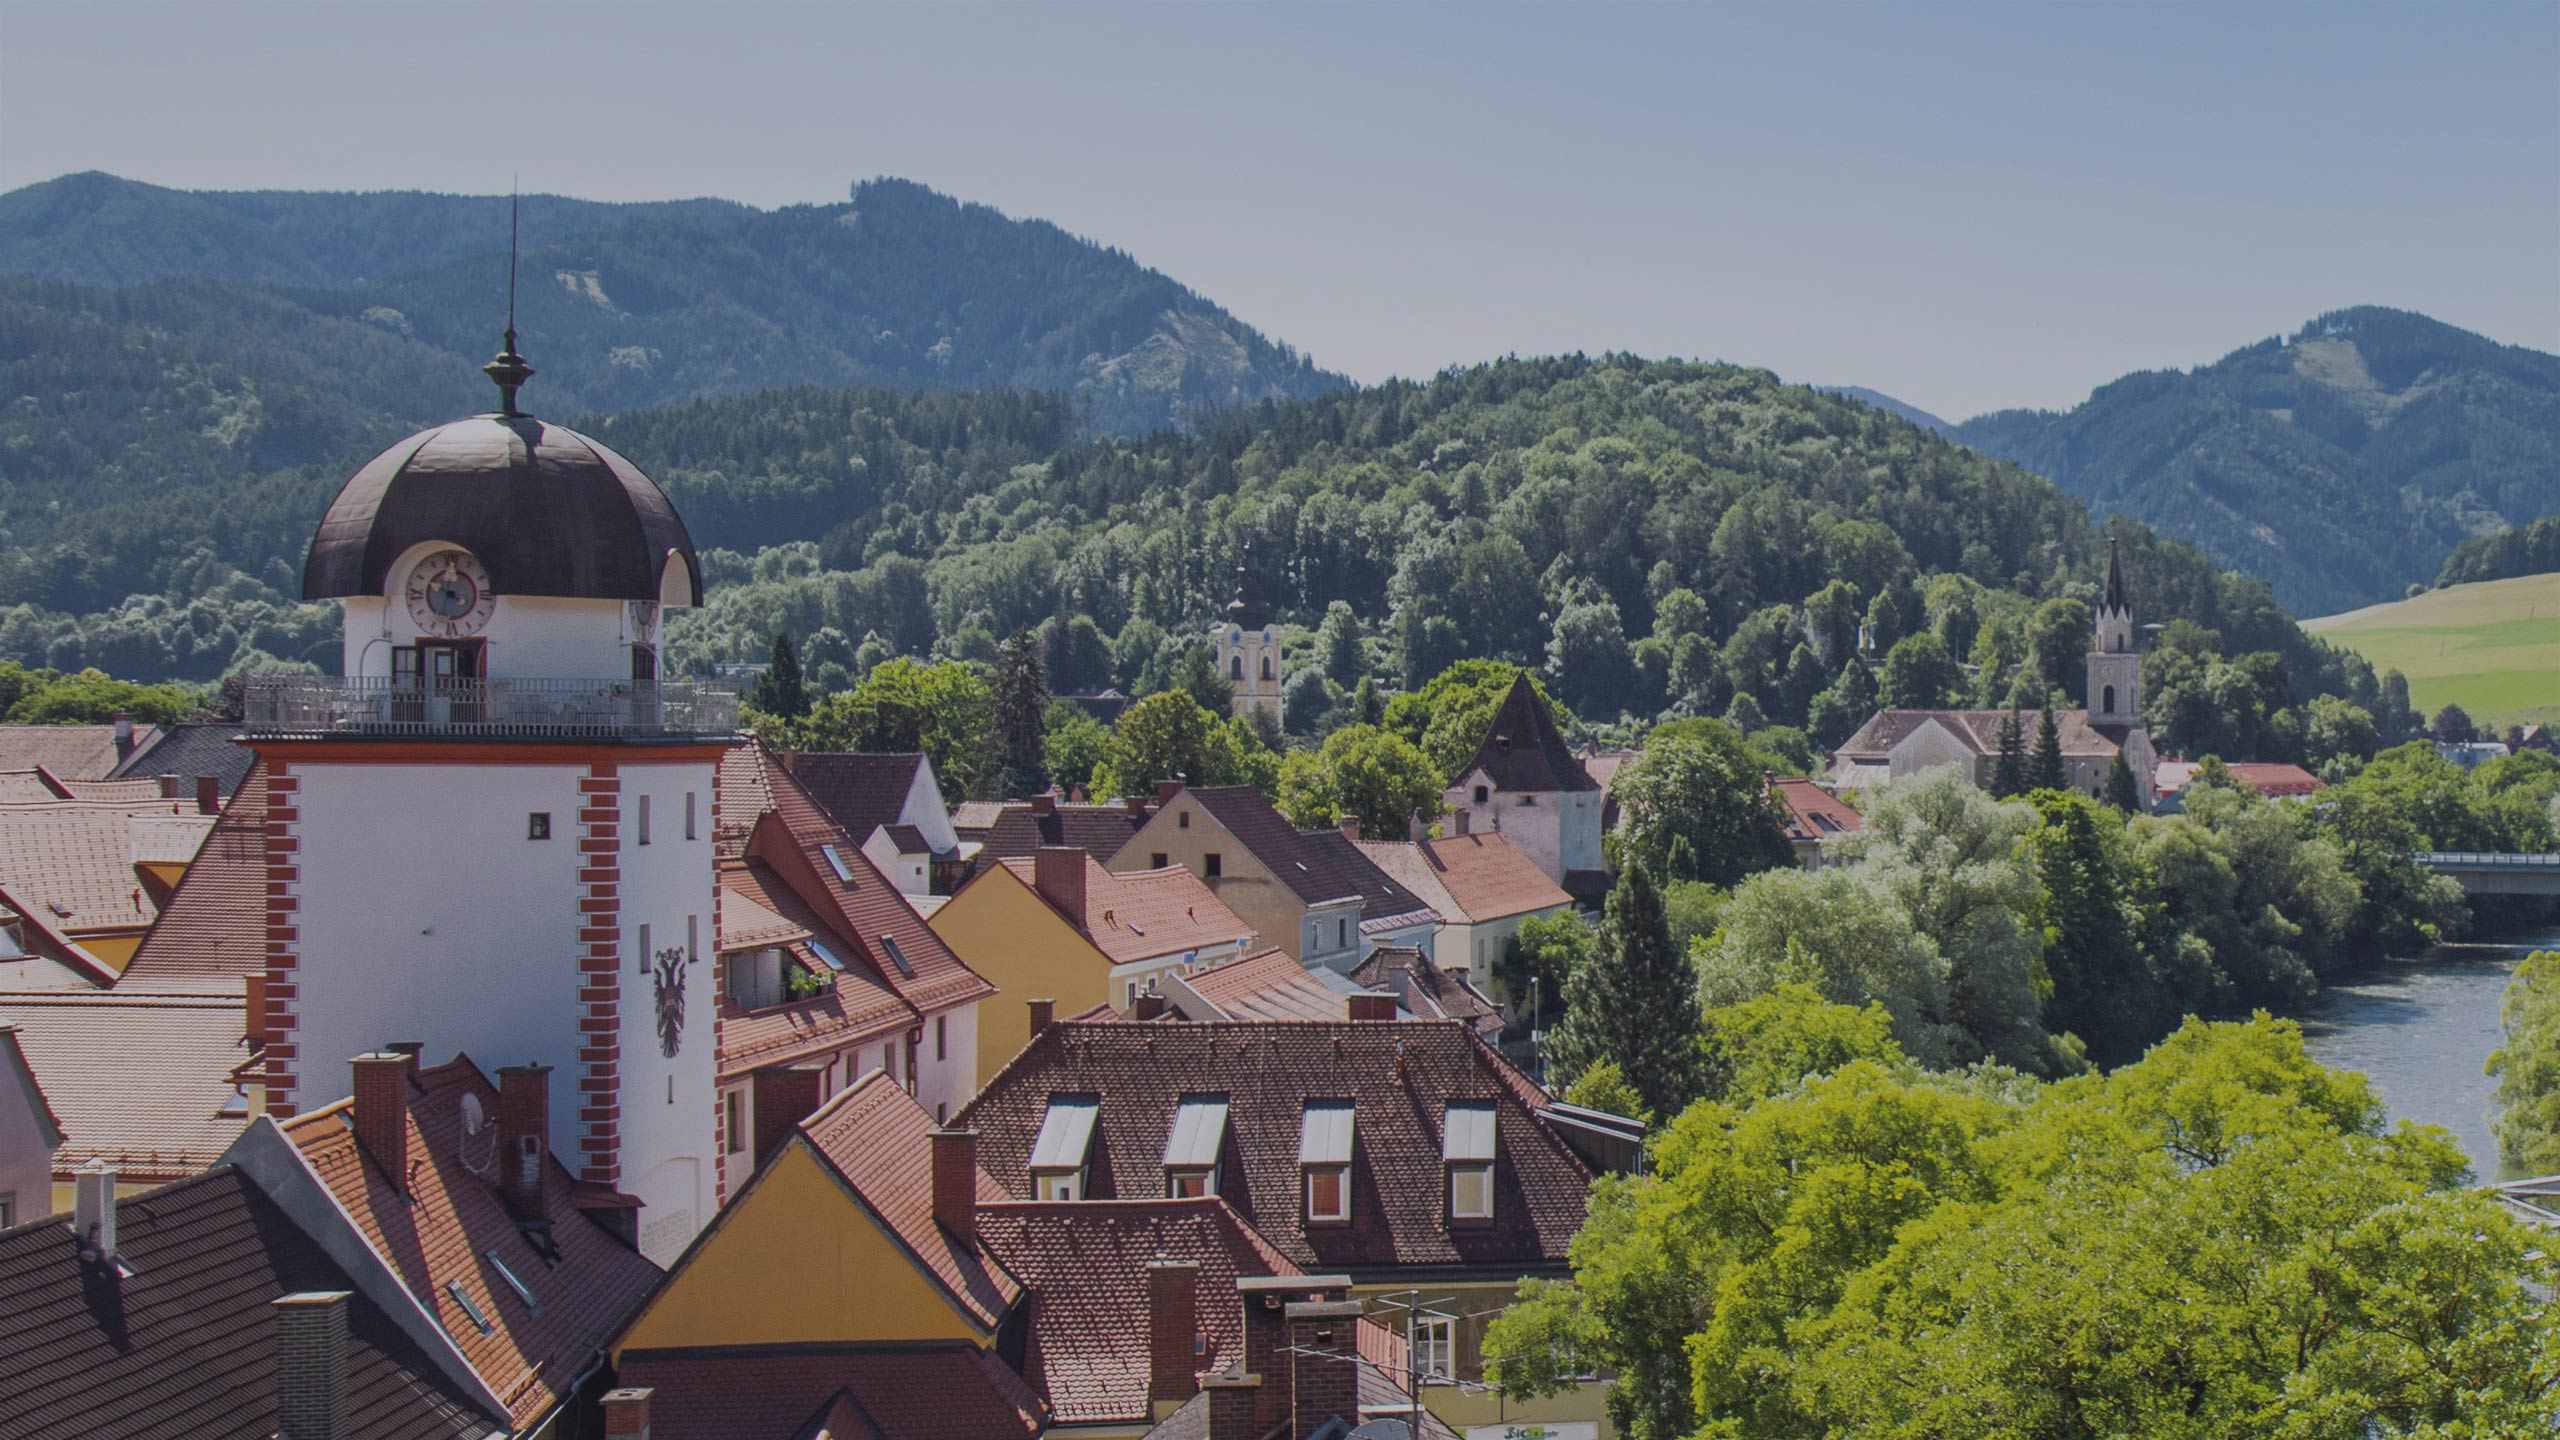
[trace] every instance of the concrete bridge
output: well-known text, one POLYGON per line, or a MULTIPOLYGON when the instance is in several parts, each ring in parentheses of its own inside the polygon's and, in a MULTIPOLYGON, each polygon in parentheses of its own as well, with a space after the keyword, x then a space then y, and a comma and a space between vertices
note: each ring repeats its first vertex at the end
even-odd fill
POLYGON ((2418 852, 2411 857, 2420 868, 2456 879, 2468 895, 2503 894, 2560 895, 2560 853, 2418 852))

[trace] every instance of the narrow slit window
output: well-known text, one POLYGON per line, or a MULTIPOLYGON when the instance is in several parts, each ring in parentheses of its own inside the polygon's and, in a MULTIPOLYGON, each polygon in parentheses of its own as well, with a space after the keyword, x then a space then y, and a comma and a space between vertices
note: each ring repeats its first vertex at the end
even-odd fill
POLYGON ((653 958, 652 939, 652 925, 644 922, 638 926, 637 934, 638 968, 643 975, 649 974, 653 958))
POLYGON ((652 812, 651 797, 645 794, 638 797, 637 826, 637 844, 644 846, 651 844, 651 818, 652 812))
POLYGON ((689 841, 698 839, 697 820, 698 798, 696 793, 688 791, 684 796, 684 838, 689 841))

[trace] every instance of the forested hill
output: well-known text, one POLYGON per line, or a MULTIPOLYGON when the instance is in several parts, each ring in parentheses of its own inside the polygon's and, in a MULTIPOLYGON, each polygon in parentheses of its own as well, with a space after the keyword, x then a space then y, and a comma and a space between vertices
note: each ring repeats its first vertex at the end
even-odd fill
POLYGON ((1967 420, 1953 431, 1962 442, 2045 474, 2104 512, 2125 514, 2201 546, 2222 563, 2265 577, 2295 614, 2322 614, 2401 597, 2408 585, 2430 580, 2453 547, 2467 537, 2560 509, 2560 356, 2500 344, 2413 313, 2365 306, 2320 316, 2294 336, 2270 338, 2191 372, 2142 372, 2114 381, 2068 412, 2004 411, 1967 420))
MULTIPOLYGON (((548 409, 618 409, 774 385, 1008 386, 1069 392, 1098 431, 1137 434, 1263 398, 1314 395, 1347 383, 1127 254, 902 180, 859 183, 847 203, 762 210, 720 200, 609 204, 542 195, 524 197, 519 327, 548 409)), ((325 319, 364 326, 476 365, 492 351, 503 315, 508 199, 410 193, 185 192, 87 173, 0 194, 0 272, 106 288, 185 280, 240 307, 243 351, 293 340, 330 359, 330 341, 294 333, 325 319)), ((427 395, 389 387, 369 400, 424 422, 427 395)), ((129 318, 147 329, 160 318, 143 304, 129 318)))

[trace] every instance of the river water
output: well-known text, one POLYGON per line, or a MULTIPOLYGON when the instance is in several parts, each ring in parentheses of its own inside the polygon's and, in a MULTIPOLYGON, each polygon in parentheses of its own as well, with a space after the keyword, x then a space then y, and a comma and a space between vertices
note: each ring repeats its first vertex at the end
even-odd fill
POLYGON ((2393 1121, 2404 1119, 2444 1126, 2460 1141, 2481 1181, 2515 1177, 2503 1172, 2492 1127, 2495 1081, 2484 1072, 2485 1059, 2502 1043, 2498 1009, 2511 971, 2534 948, 2560 948, 2560 933, 2513 945, 2443 947, 2426 959, 2389 963, 2330 983, 2300 1017, 2311 1056, 2329 1066, 2361 1071, 2372 1080, 2393 1121))

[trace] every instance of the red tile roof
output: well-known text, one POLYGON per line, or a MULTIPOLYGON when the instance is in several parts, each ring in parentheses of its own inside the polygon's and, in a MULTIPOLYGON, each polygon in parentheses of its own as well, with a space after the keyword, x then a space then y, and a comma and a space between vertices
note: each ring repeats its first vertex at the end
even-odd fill
POLYGON ((267 788, 265 767, 260 763, 237 790, 122 974, 121 986, 149 986, 214 977, 233 979, 263 970, 265 957, 266 841, 267 788))
POLYGON ((625 1351, 616 1376, 622 1385, 652 1387, 651 1440, 799 1440, 816 1436, 879 1436, 886 1440, 1029 1440, 1045 1429, 1036 1397, 999 1357, 968 1342, 858 1346, 793 1346, 786 1349, 713 1353, 625 1351), (836 1429, 850 1418, 870 1427, 836 1429))
MULTIPOLYGON (((2311 794, 2325 788, 2325 781, 2300 766, 2278 763, 2236 762, 2225 765, 2233 780, 2261 795, 2278 798, 2292 798, 2311 794)), ((2174 795, 2182 792, 2192 784, 2197 762, 2179 761, 2161 761, 2155 772, 2155 786, 2162 795, 2174 795)))
POLYGON ((60 1174, 96 1158, 104 1158, 137 1183, 154 1183, 190 1175, 216 1162, 251 1120, 244 1106, 234 1114, 221 1113, 236 1100, 235 1072, 254 1055, 243 1044, 243 996, 236 990, 154 994, 121 987, 114 991, 25 991, 0 993, 0 1022, 16 1023, 21 1047, 67 1135, 54 1160, 60 1174))
POLYGON ((1396 994, 1400 1005, 1415 1018, 1460 1020, 1489 1041, 1498 1037, 1505 1024, 1500 1008, 1461 974, 1443 970, 1415 946, 1380 946, 1351 970, 1349 978, 1371 989, 1396 994))
MULTIPOLYGON (((118 1203, 118 1251, 132 1274, 104 1281, 78 1258, 78 1241, 63 1220, 40 1220, 0 1234, 0 1355, 6 1355, 6 1384, 0 1384, 0 1432, 18 1440, 98 1440, 102 1437, 186 1436, 191 1440, 269 1440, 277 1431, 274 1300, 289 1293, 357 1288, 308 1235, 237 1170, 227 1166, 118 1203)), ((360 1292, 349 1303, 347 1433, 373 1440, 477 1440, 509 1429, 477 1411, 360 1292)))
POLYGON ((1471 834, 1424 841, 1360 841, 1359 848, 1372 862, 1424 900, 1447 921, 1458 924, 1482 923, 1569 906, 1573 899, 1502 834, 1471 834))
POLYGON ((555 1159, 545 1167, 544 1205, 553 1255, 537 1250, 507 1208, 495 1184, 497 1090, 466 1057, 418 1072, 407 1114, 409 1165, 405 1181, 385 1174, 356 1144, 351 1100, 342 1100, 283 1122, 284 1132, 383 1259, 438 1320, 491 1390, 507 1402, 516 1425, 532 1425, 569 1397, 574 1383, 653 1290, 663 1272, 576 1209, 573 1178, 555 1159), (530 1288, 539 1307, 529 1307, 496 1272, 491 1256, 530 1288), (486 1334, 448 1288, 459 1287, 491 1324, 486 1334), (465 1115, 475 1106, 481 1125, 469 1129, 465 1115))
MULTIPOLYGON (((145 884, 136 861, 183 862, 191 860, 213 821, 197 812, 192 798, 182 802, 160 797, 155 786, 145 784, 141 794, 128 798, 56 798, 0 803, 0 892, 7 892, 13 908, 40 907, 53 928, 69 936, 127 932, 150 925, 160 912, 151 886, 145 884)), ((67 781, 69 788, 85 792, 99 787, 67 781)))
POLYGON ((64 780, 103 780, 110 777, 124 757, 152 746, 160 734, 157 725, 135 724, 132 743, 120 754, 110 725, 0 725, 0 770, 22 771, 39 767, 64 780))
MULTIPOLYGON (((1203 882, 1179 866, 1114 874, 1087 855, 1083 858, 1086 922, 1072 925, 1115 965, 1195 951, 1233 946, 1254 936, 1253 928, 1227 908, 1203 882)), ((1013 877, 1037 894, 1035 858, 1001 860, 1013 877)))
POLYGON ((1243 1357, 1243 1315, 1235 1297, 1238 1277, 1299 1273, 1297 1267, 1248 1227, 1221 1199, 1210 1198, 1011 1202, 982 1207, 977 1221, 986 1244, 1034 1295, 1022 1370, 1036 1392, 1045 1395, 1059 1424, 1144 1422, 1149 1418, 1148 1263, 1160 1259, 1197 1262, 1196 1319, 1204 1342, 1194 1374, 1223 1370, 1243 1357))
POLYGON ((1031 801, 1003 805, 983 832, 981 849, 973 859, 973 870, 982 869, 1003 859, 1029 857, 1045 846, 1073 846, 1086 850, 1094 859, 1107 865, 1145 822, 1148 814, 1120 804, 1082 804, 1054 803, 1050 813, 1040 813, 1031 801))
POLYGON ((1840 834, 1855 833, 1863 828, 1863 816, 1855 809, 1810 779, 1772 779, 1767 784, 1786 812, 1784 829, 1789 841, 1823 841, 1840 834))
POLYGON ((1216 1018, 1234 1020, 1344 1020, 1348 1018, 1346 996, 1326 984, 1283 951, 1275 948, 1178 978, 1176 982, 1216 1009, 1216 1018))
POLYGON ((1096 1095, 1101 1102, 1086 1192, 1097 1198, 1162 1194, 1164 1149, 1179 1101, 1185 1094, 1229 1096, 1228 1164, 1220 1191, 1243 1218, 1292 1261, 1312 1271, 1390 1272, 1403 1267, 1438 1267, 1512 1275, 1559 1272, 1584 1214, 1590 1171, 1539 1119, 1536 1088, 1462 1024, 1446 1021, 1387 1023, 1273 1022, 1192 1024, 1058 1023, 1032 1040, 953 1122, 979 1129, 979 1162, 1014 1194, 1029 1194, 1028 1156, 1053 1094, 1096 1095), (1355 1101, 1354 1219, 1342 1226, 1302 1226, 1298 1157, 1303 1113, 1309 1099, 1350 1098, 1355 1101), (1496 1218, 1452 1229, 1447 1219, 1440 1127, 1447 1102, 1491 1099, 1497 1106, 1496 1218))
POLYGON ((772 869, 754 861, 733 859, 721 861, 723 895, 719 947, 723 955, 771 945, 784 948, 789 966, 831 982, 821 993, 750 1011, 723 994, 718 999, 720 1018, 718 1068, 721 1079, 839 1049, 890 1029, 902 1030, 920 1021, 920 1011, 903 1000, 865 956, 870 952, 853 944, 789 889, 772 869), (815 936, 845 965, 841 972, 827 965, 809 946, 815 936))
MULTIPOLYGON (((932 1214, 931 1147, 932 1116, 885 1075, 870 1071, 802 1122, 800 1133, 843 1176, 869 1208, 954 1300, 991 1331, 1023 1294, 1022 1283, 980 1247, 965 1245, 940 1226, 932 1214)), ((1006 1192, 982 1172, 978 1188, 981 1201, 1002 1200, 1006 1192)))

